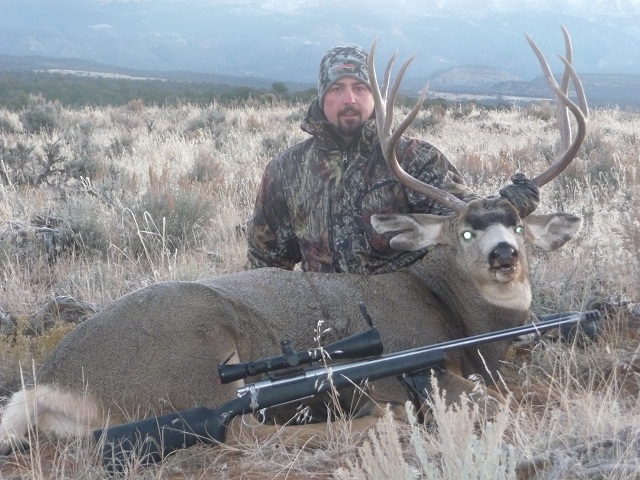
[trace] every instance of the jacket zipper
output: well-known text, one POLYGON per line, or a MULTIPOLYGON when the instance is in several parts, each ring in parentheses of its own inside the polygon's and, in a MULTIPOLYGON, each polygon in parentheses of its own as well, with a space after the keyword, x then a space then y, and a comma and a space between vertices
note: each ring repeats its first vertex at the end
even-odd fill
MULTIPOLYGON (((334 238, 334 223, 335 222, 331 221, 329 227, 329 234, 330 236, 329 241, 330 247, 332 250, 333 267, 335 272, 340 273, 341 269, 339 265, 339 260, 336 258, 334 238)), ((344 178, 344 173, 348 163, 349 155, 346 151, 342 153, 342 178, 344 178)), ((330 202, 329 206, 332 217, 334 216, 334 209, 333 196, 330 196, 329 201, 330 202)))

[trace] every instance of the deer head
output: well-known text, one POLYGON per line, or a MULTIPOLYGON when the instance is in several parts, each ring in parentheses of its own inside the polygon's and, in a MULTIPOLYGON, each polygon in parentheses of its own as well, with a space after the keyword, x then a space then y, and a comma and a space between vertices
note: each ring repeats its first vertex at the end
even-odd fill
MULTIPOLYGON (((392 234, 391 247, 400 250, 418 250, 434 245, 448 245, 455 251, 455 263, 460 271, 473 281, 486 300, 498 305, 513 308, 528 308, 531 297, 525 248, 525 244, 535 245, 549 251, 559 248, 576 235, 582 223, 582 218, 564 213, 524 216, 505 198, 500 196, 476 199, 466 203, 448 192, 424 183, 406 173, 398 163, 395 148, 400 137, 415 118, 422 106, 426 93, 425 89, 411 111, 402 121, 396 130, 392 131, 393 109, 399 86, 412 57, 402 65, 389 93, 387 88, 395 55, 390 59, 385 70, 383 93, 378 84, 374 65, 375 41, 369 55, 368 66, 375 105, 378 132, 385 160, 396 178, 406 186, 445 206, 453 212, 449 217, 424 214, 377 214, 372 216, 372 225, 378 233, 392 234)), ((568 32, 563 28, 567 53, 563 59, 565 70, 562 86, 558 86, 543 55, 531 38, 526 36, 537 57, 547 80, 558 101, 557 108, 563 152, 547 169, 532 180, 539 188, 551 181, 567 167, 576 155, 585 135, 588 112, 585 95, 578 77, 571 63, 573 53, 568 32), (572 140, 567 110, 571 111, 577 124, 577 133, 572 140), (580 107, 568 98, 569 79, 573 82, 580 107)))

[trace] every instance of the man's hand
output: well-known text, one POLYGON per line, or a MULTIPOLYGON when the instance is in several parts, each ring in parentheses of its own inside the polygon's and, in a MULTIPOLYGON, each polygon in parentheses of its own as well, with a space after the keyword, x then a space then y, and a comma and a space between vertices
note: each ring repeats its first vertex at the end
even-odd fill
POLYGON ((505 187, 500 190, 500 195, 508 199, 516 208, 519 212, 522 219, 535 210, 539 202, 539 188, 533 181, 526 178, 524 174, 517 173, 511 177, 512 184, 505 187))

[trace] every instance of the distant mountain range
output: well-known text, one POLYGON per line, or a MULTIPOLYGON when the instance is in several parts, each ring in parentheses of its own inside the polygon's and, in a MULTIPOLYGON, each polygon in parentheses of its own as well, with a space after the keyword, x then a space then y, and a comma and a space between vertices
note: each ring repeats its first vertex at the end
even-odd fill
POLYGON ((542 2, 538 1, 404 0, 397 2, 354 0, 262 0, 155 0, 151 1, 99 0, 0 0, 0 54, 84 59, 105 64, 150 71, 186 71, 315 84, 320 57, 332 46, 353 42, 368 48, 376 37, 379 42, 379 65, 398 48, 401 59, 417 54, 409 75, 423 79, 448 68, 475 65, 496 69, 523 80, 530 80, 539 75, 538 65, 524 37, 527 32, 537 41, 555 70, 562 68, 555 52, 565 53, 559 25, 565 25, 571 34, 575 49, 575 66, 580 73, 640 74, 640 9, 628 0, 542 2), (546 12, 534 6, 548 3, 546 12))
MULTIPOLYGON (((551 98, 550 91, 543 77, 539 76, 528 82, 504 71, 484 66, 469 65, 448 68, 423 78, 411 77, 404 80, 401 93, 416 98, 421 89, 428 85, 429 98, 442 98, 454 101, 473 101, 486 104, 521 102, 551 98)), ((195 82, 234 86, 245 86, 258 89, 270 89, 275 82, 283 82, 291 92, 316 88, 314 83, 289 81, 273 78, 228 75, 183 71, 160 71, 125 68, 78 59, 58 58, 35 56, 22 56, 0 55, 0 71, 18 72, 31 71, 85 76, 119 78, 125 80, 142 80, 157 79, 184 82, 195 82)), ((582 74, 581 78, 591 106, 614 106, 640 108, 640 74, 602 74, 582 74)))
MULTIPOLYGON (((15 72, 36 71, 51 72, 80 75, 90 73, 128 77, 132 79, 160 79, 177 81, 225 84, 235 86, 245 86, 255 88, 270 88, 274 82, 283 81, 280 79, 246 75, 241 76, 199 72, 195 71, 175 71, 145 70, 115 66, 87 60, 72 58, 62 58, 39 56, 28 56, 0 55, 0 71, 11 71, 15 72)), ((295 91, 303 90, 315 86, 311 83, 295 82, 284 82, 290 90, 295 91)))
MULTIPOLYGON (((432 75, 428 79, 429 91, 433 92, 432 96, 440 97, 451 100, 475 100, 482 103, 518 102, 552 98, 552 92, 543 76, 538 76, 529 81, 519 80, 502 71, 481 66, 454 67, 432 75)), ((618 74, 588 73, 579 75, 590 104, 595 107, 612 106, 640 108, 640 74, 618 74)), ((413 79, 406 83, 405 88, 420 88, 420 82, 413 79)), ((561 76, 556 75, 557 81, 561 76)))

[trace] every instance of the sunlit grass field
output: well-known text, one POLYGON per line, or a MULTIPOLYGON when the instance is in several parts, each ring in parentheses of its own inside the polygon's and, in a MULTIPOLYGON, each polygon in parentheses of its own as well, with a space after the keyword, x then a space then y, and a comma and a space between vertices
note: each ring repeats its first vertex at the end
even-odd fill
MULTIPOLYGON (((34 96, 25 111, 0 111, 0 397, 10 396, 72 327, 127 292, 161 281, 199 279, 244 268, 246 226, 264 166, 276 154, 307 136, 298 128, 307 106, 250 104, 236 107, 183 105, 178 107, 147 106, 136 100, 123 107, 72 110, 34 96)), ((585 217, 579 237, 557 253, 530 252, 535 313, 598 308, 604 313, 603 332, 597 343, 584 347, 547 341, 513 351, 503 369, 515 404, 490 423, 477 427, 473 409, 444 407, 436 398, 433 408, 437 426, 429 428, 413 423, 402 427, 387 420, 357 442, 350 436, 348 422, 335 421, 331 440, 321 448, 288 448, 276 439, 259 445, 241 441, 225 448, 199 447, 180 452, 161 465, 132 470, 128 478, 429 478, 640 478, 640 409, 638 403, 640 362, 637 358, 640 285, 640 113, 611 108, 591 111, 587 137, 576 160, 561 176, 543 188, 539 212, 568 211, 585 217)), ((525 106, 488 110, 476 106, 432 107, 421 112, 408 133, 434 143, 457 166, 477 194, 494 195, 517 170, 532 176, 542 171, 557 154, 559 136, 551 102, 525 106)), ((82 445, 60 446, 42 439, 31 451, 0 458, 0 478, 106 478, 91 448, 82 445)))

